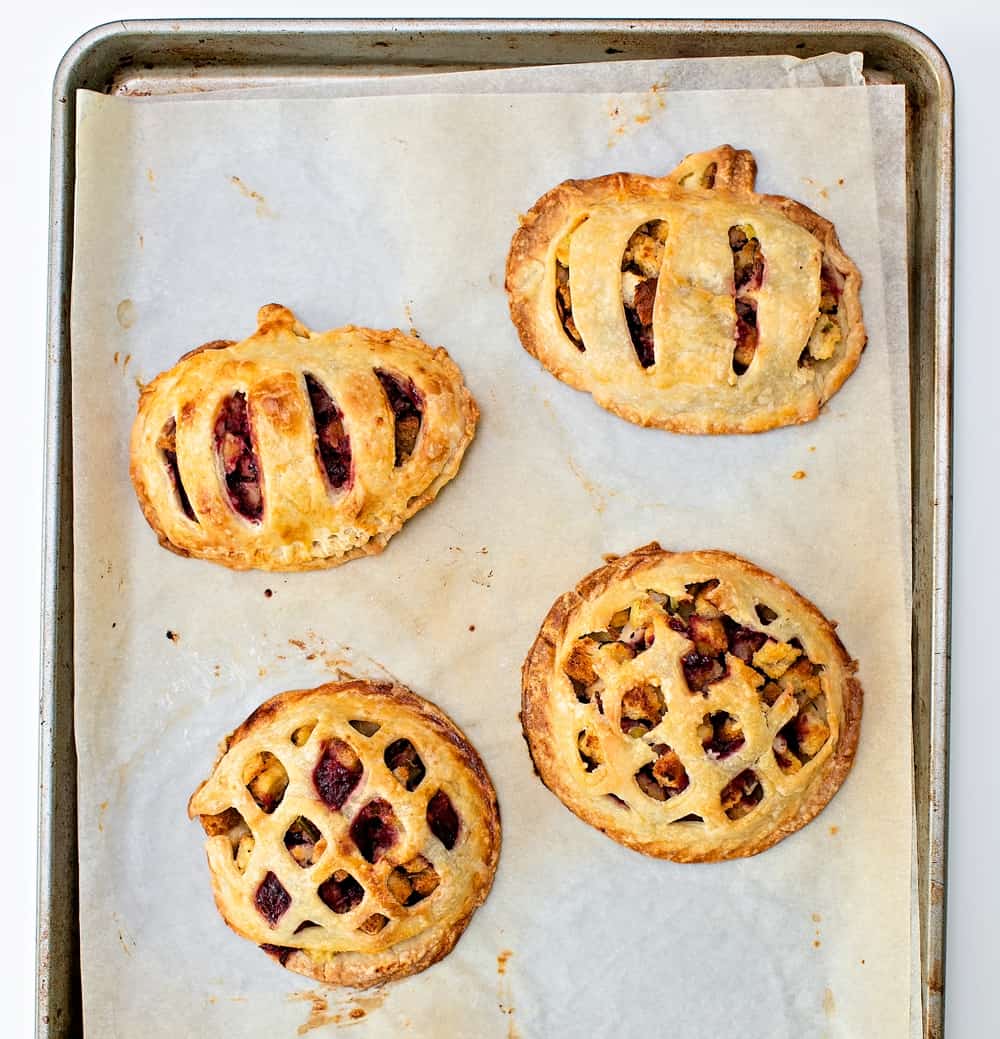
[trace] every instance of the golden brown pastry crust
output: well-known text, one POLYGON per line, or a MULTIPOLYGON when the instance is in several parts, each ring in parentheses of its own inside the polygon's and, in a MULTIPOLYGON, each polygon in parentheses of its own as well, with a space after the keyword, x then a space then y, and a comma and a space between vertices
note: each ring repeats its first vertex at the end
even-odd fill
POLYGON ((731 554, 717 551, 670 553, 654 542, 598 568, 552 606, 524 663, 522 675, 522 726, 539 778, 578 816, 620 843, 651 856, 684 862, 713 861, 758 854, 809 822, 828 804, 851 768, 859 734, 863 695, 854 675, 856 666, 819 610, 778 578, 731 554), (706 593, 705 610, 724 614, 741 627, 771 636, 762 655, 749 666, 731 650, 725 653, 725 676, 692 693, 682 661, 694 649, 688 624, 671 606, 691 594, 686 587, 714 580, 720 584, 706 593), (632 657, 612 644, 596 647, 597 669, 588 674, 569 658, 583 635, 608 628, 608 619, 633 604, 649 636, 652 643, 632 657), (637 780, 640 769, 656 763, 664 744, 681 759, 688 783, 658 801, 646 795, 637 780), (776 755, 779 735, 819 712, 828 731, 820 746, 801 758, 776 755), (657 725, 631 729, 622 701, 627 691, 652 686, 661 691, 665 712, 657 725), (740 818, 730 818, 724 806, 728 784, 749 769, 757 779, 764 797, 740 818), (781 675, 780 653, 796 654, 791 639, 799 639, 801 655, 821 668, 796 687, 797 672, 790 671, 778 698, 769 705, 764 693, 779 693, 778 685, 757 664, 781 675), (703 721, 728 715, 736 722, 741 740, 735 750, 704 744, 703 721), (581 693, 567 672, 597 683, 581 693), (778 615, 765 625, 755 608, 760 603, 778 615), (648 589, 674 598, 662 607, 648 597, 648 589), (602 659, 605 650, 626 660, 602 659), (688 815, 701 816, 703 822, 685 821, 688 815))
POLYGON ((857 366, 866 338, 860 302, 861 273, 841 249, 833 224, 791 199, 754 193, 756 166, 752 154, 726 145, 688 157, 664 178, 622 173, 560 184, 539 199, 522 219, 508 255, 506 282, 511 316, 524 348, 561 380, 590 394, 603 407, 632 422, 683 433, 752 433, 812 420, 857 366), (656 363, 644 369, 633 349, 622 301, 622 257, 631 235, 649 221, 666 221, 667 229, 652 320, 656 363), (744 373, 737 375, 732 364, 736 323, 733 259, 727 236, 729 227, 752 224, 761 243, 766 264, 763 284, 749 292, 759 310, 757 355, 744 373), (838 340, 829 357, 799 364, 820 315, 822 268, 832 272, 840 294, 836 323, 838 340), (580 350, 564 329, 556 300, 557 254, 568 258, 568 281, 572 294, 572 316, 586 349, 580 350))
POLYGON ((459 370, 442 348, 431 348, 412 336, 351 326, 323 333, 310 332, 286 308, 271 304, 259 310, 257 332, 241 342, 217 341, 196 349, 144 387, 132 431, 130 473, 143 513, 163 546, 179 554, 206 559, 236 569, 291 571, 331 567, 360 556, 378 553, 409 517, 431 502, 456 473, 474 433, 479 412, 459 370), (233 393, 244 393, 260 472, 264 512, 257 523, 240 514, 231 504, 216 444, 215 422, 233 393), (351 478, 341 487, 330 487, 321 462, 305 374, 320 382, 339 410, 350 447, 351 478), (412 453, 397 465, 394 413, 375 370, 388 371, 411 382, 422 402, 421 423, 412 453), (177 470, 194 516, 188 516, 164 455, 161 436, 173 419, 177 470))
POLYGON ((289 969, 325 983, 363 988, 421 971, 448 954, 489 892, 497 866, 501 837, 496 794, 481 759, 458 727, 437 707, 398 684, 360 681, 333 682, 312 690, 285 692, 267 701, 223 741, 211 775, 190 798, 189 817, 199 817, 208 835, 206 845, 215 901, 221 915, 235 932, 257 943, 289 969), (363 771, 339 808, 332 807, 320 794, 314 772, 332 740, 344 741, 360 759, 363 771), (351 834, 359 812, 378 798, 391 804, 399 830, 396 841, 370 863, 351 834), (289 780, 279 803, 267 814, 244 782, 246 771, 263 751, 278 757, 289 780), (429 896, 409 907, 400 904, 391 887, 392 871, 422 855, 435 871, 439 882, 429 896), (302 868, 285 843, 286 830, 301 816, 318 828, 324 843, 311 864, 302 868), (334 912, 318 890, 338 870, 345 870, 364 888, 364 897, 345 912, 334 912), (406 786, 385 760, 386 750, 400 739, 411 740, 425 771, 415 786, 406 786), (444 791, 458 817, 458 835, 449 849, 430 827, 426 808, 438 791, 444 791), (273 873, 291 900, 273 927, 255 903, 265 877, 273 873), (235 807, 254 840, 244 872, 237 869, 236 846, 217 819, 235 807), (375 913, 389 918, 380 931, 370 934, 358 928, 375 913), (379 730, 366 737, 349 723, 357 720, 380 724, 379 730), (308 738, 298 747, 291 736, 311 726, 308 738), (296 930, 306 919, 320 926, 296 930))

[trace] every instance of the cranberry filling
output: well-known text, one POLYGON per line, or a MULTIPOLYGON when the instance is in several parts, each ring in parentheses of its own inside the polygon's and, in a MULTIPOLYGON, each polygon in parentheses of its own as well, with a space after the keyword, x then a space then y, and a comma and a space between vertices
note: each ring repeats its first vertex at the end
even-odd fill
POLYGON ((360 781, 363 770, 360 760, 348 744, 335 738, 328 743, 313 772, 313 782, 319 795, 327 806, 335 810, 340 810, 360 781))
POLYGON ((261 945, 259 948, 277 960, 283 967, 291 955, 296 949, 266 943, 261 945))
POLYGON ((426 816, 428 824, 432 832, 448 851, 452 849, 456 843, 459 832, 459 819, 450 799, 444 791, 438 790, 430 800, 427 807, 426 816))
POLYGON ((727 670, 725 665, 720 658, 707 656, 694 651, 682 658, 681 662, 684 675, 690 691, 695 692, 702 692, 711 684, 719 680, 725 676, 727 670))
POLYGON ((342 414, 323 386, 312 375, 305 373, 304 378, 313 413, 317 450, 322 467, 331 488, 336 491, 350 480, 352 458, 349 438, 343 426, 342 414))
POLYGON ((409 458, 415 446, 422 422, 422 403, 419 394, 411 380, 401 377, 380 369, 375 369, 375 373, 382 385, 395 419, 395 466, 399 466, 409 458))
POLYGON ((729 639, 729 651, 748 665, 752 665, 754 654, 769 640, 766 634, 743 627, 727 617, 724 619, 729 639))
POLYGON ((273 872, 269 871, 265 876, 258 889, 255 896, 255 905, 273 929, 291 904, 291 897, 273 872))
POLYGON ((370 863, 375 863, 396 843, 398 836, 398 828, 395 815, 390 804, 382 798, 376 798, 362 807, 355 817, 350 828, 351 837, 363 857, 370 863))
POLYGON ((384 760, 386 765, 400 783, 409 791, 416 789, 426 774, 424 765, 416 750, 408 739, 403 738, 395 741, 386 748, 384 755, 384 760))
POLYGON ((343 914, 352 910, 362 901, 365 893, 360 883, 350 874, 346 870, 338 869, 318 888, 318 896, 335 914, 343 914))
POLYGON ((243 392, 236 392, 224 401, 217 417, 214 430, 216 450, 221 460, 230 501, 236 511, 252 522, 259 522, 263 511, 263 502, 258 461, 253 445, 246 396, 243 392))
POLYGON ((176 419, 171 417, 165 425, 156 444, 163 453, 164 461, 182 508, 187 518, 198 522, 180 476, 176 452, 176 419))
POLYGON ((736 314, 736 329, 735 334, 736 344, 734 349, 732 365, 735 373, 740 376, 747 370, 755 354, 758 340, 756 305, 754 300, 737 298, 735 302, 736 314))

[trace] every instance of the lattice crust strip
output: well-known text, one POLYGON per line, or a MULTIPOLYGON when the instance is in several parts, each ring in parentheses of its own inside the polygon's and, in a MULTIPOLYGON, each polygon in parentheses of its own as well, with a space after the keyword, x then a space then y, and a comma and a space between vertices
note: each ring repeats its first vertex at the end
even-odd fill
POLYGON ((364 985, 419 970, 448 952, 490 889, 499 851, 500 829, 494 790, 482 762, 463 734, 440 710, 401 686, 356 681, 285 693, 268 701, 222 743, 214 771, 190 799, 189 814, 200 819, 207 833, 207 854, 217 906, 232 930, 264 947, 290 969, 333 983, 364 985))
POLYGON ((378 552, 410 516, 429 503, 456 472, 475 431, 478 409, 448 353, 395 330, 379 331, 351 326, 323 333, 310 331, 286 308, 271 304, 259 310, 257 332, 241 342, 219 341, 198 348, 143 388, 131 439, 131 475, 143 512, 165 548, 239 569, 298 570, 333 566, 360 555, 378 552))
POLYGON ((723 552, 669 553, 654 543, 602 566, 553 604, 523 670, 523 726, 540 777, 570 809, 617 840, 648 854, 680 861, 706 861, 755 854, 807 823, 829 802, 851 768, 860 726, 863 690, 853 676, 856 668, 829 623, 812 604, 778 579, 743 560, 723 552))
POLYGON ((509 250, 506 281, 511 316, 524 348, 561 380, 590 393, 601 406, 633 422, 688 433, 754 432, 813 419, 856 367, 866 340, 860 300, 861 273, 842 250, 833 224, 794 200, 755 192, 756 164, 751 153, 724 146, 688 157, 664 178, 618 172, 594 179, 565 181, 542 196, 522 218, 509 250))

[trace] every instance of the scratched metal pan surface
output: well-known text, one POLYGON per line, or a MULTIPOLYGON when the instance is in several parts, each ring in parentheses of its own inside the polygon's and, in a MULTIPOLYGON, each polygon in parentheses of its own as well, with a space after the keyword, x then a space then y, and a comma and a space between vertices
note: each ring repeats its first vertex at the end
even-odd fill
POLYGON ((58 1039, 83 1034, 79 955, 76 763, 74 740, 72 419, 69 322, 75 185, 75 93, 79 88, 119 94, 177 94, 196 90, 426 71, 656 58, 790 54, 806 57, 830 51, 863 51, 866 69, 887 72, 907 93, 913 532, 913 686, 916 816, 923 1024, 925 1039, 943 1035, 951 506, 953 134, 953 85, 947 62, 932 41, 907 25, 885 21, 730 20, 408 20, 302 20, 210 20, 117 22, 93 29, 68 49, 54 80, 50 199, 47 418, 40 726, 39 854, 36 1036, 58 1039))

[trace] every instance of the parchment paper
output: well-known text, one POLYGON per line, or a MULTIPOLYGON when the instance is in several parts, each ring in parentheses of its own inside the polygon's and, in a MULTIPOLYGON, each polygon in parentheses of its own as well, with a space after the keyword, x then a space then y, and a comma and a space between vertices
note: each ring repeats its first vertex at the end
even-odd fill
POLYGON ((354 1027, 363 1035, 555 1037, 587 1035, 905 1036, 909 1022, 912 818, 909 632, 908 401, 901 87, 825 89, 664 92, 143 104, 93 95, 80 96, 73 316, 76 630, 83 982, 86 1025, 90 1036, 286 1036, 311 1026, 354 1027), (700 867, 660 863, 625 850, 574 818, 534 777, 518 726, 519 665, 550 602, 609 553, 656 539, 669 548, 723 547, 775 570, 837 620, 867 693, 859 755, 844 788, 814 824, 752 860, 700 867), (755 150, 761 189, 795 196, 834 220, 845 248, 862 269, 869 346, 858 370, 814 424, 753 437, 694 438, 635 428, 547 375, 517 344, 502 289, 504 258, 517 215, 558 180, 623 169, 662 174, 684 155, 725 141, 755 150), (355 1000, 317 989, 228 932, 213 907, 198 825, 186 821, 186 799, 213 763, 216 742, 273 692, 324 681, 337 668, 368 674, 384 669, 446 709, 477 744, 498 787, 505 844, 494 890, 451 956, 424 974, 355 1000), (459 477, 376 558, 307 575, 238 574, 163 552, 141 518, 127 478, 127 444, 137 387, 195 344, 249 333, 259 304, 285 302, 315 329, 354 323, 410 328, 452 352, 484 413, 459 477))

